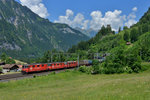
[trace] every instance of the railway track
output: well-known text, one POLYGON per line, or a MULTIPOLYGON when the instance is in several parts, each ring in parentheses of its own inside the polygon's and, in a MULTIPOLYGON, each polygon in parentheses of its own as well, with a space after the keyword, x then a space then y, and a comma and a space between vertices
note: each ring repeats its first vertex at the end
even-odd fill
MULTIPOLYGON (((58 70, 43 72, 36 73, 24 74, 24 75, 21 73, 12 74, 4 75, 0 75, 0 82, 6 82, 12 80, 17 80, 27 78, 32 78, 36 75, 37 76, 47 75, 53 72, 57 73, 62 72, 66 70, 69 70, 67 69, 60 69, 62 70, 58 70)), ((75 68, 70 68, 72 69, 68 69, 71 70, 75 68)))
POLYGON ((0 75, 0 82, 12 80, 17 80, 17 78, 19 78, 28 77, 21 74, 22 73, 18 73, 16 74, 12 74, 4 75, 0 75))

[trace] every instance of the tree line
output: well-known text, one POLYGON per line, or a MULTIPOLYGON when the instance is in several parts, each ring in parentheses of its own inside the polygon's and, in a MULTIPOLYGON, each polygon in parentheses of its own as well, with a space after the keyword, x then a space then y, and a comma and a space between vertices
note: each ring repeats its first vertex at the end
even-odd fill
POLYGON ((5 54, 7 53, 2 53, 1 56, 1 62, 4 62, 6 64, 15 64, 16 63, 15 60, 7 55, 5 54))

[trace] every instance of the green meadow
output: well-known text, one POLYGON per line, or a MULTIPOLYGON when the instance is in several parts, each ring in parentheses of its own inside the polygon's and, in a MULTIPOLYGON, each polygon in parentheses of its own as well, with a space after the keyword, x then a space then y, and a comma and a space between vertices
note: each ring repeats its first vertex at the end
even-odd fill
MULTIPOLYGON (((50 74, 46 76, 42 76, 34 78, 18 80, 18 81, 1 82, 0 85, 0 100, 150 100, 150 70, 148 70, 143 72, 130 74, 125 73, 123 74, 119 74, 103 75, 105 74, 99 75, 90 75, 78 72, 79 71, 69 71, 63 72, 56 74, 50 74)), ((149 67, 150 63, 143 63, 143 66, 149 67)))

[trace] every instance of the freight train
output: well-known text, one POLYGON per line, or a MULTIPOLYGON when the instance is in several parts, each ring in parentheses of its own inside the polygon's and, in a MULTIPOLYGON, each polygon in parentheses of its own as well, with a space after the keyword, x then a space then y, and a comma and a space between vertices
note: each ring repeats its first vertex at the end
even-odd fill
POLYGON ((84 65, 89 66, 87 65, 92 65, 92 60, 83 60, 81 61, 77 62, 79 61, 74 61, 60 62, 49 63, 45 63, 41 64, 42 63, 37 64, 33 64, 23 65, 21 73, 22 71, 22 74, 25 74, 35 72, 47 71, 59 69, 72 68, 78 67, 79 66, 84 65))

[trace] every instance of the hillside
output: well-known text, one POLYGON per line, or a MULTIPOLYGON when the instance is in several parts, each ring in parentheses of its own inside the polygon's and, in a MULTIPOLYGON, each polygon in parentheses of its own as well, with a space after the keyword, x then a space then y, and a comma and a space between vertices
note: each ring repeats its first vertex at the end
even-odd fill
POLYGON ((17 58, 33 58, 41 56, 45 51, 55 49, 62 51, 65 51, 73 45, 77 44, 79 41, 83 40, 87 40, 90 38, 80 32, 74 29, 65 24, 53 23, 46 19, 43 19, 26 7, 20 4, 13 0, 0 0, 0 53, 5 52, 10 56, 17 58))
POLYGON ((143 16, 139 21, 138 23, 134 25, 129 28, 125 26, 124 28, 120 33, 116 34, 109 34, 110 32, 106 31, 109 29, 106 27, 102 27, 102 28, 97 34, 97 35, 88 41, 86 42, 81 42, 77 45, 70 48, 68 52, 75 52, 87 54, 86 57, 88 57, 88 53, 106 53, 117 54, 118 50, 122 48, 125 54, 124 56, 128 54, 135 54, 142 57, 140 58, 144 61, 149 61, 150 59, 150 23, 150 8, 143 16), (128 45, 126 44, 129 43, 128 45))
POLYGON ((91 38, 95 36, 96 34, 98 32, 92 29, 87 29, 87 30, 76 27, 75 29, 81 32, 91 38))
POLYGON ((96 36, 85 42, 81 42, 77 45, 75 47, 75 45, 67 51, 70 52, 78 52, 79 50, 88 51, 88 53, 95 53, 100 52, 107 51, 108 48, 112 48, 114 45, 114 48, 117 44, 115 43, 119 41, 117 40, 121 38, 117 36, 119 36, 120 35, 115 35, 114 31, 112 31, 110 26, 109 25, 106 27, 103 26, 100 31, 96 34, 96 36))

